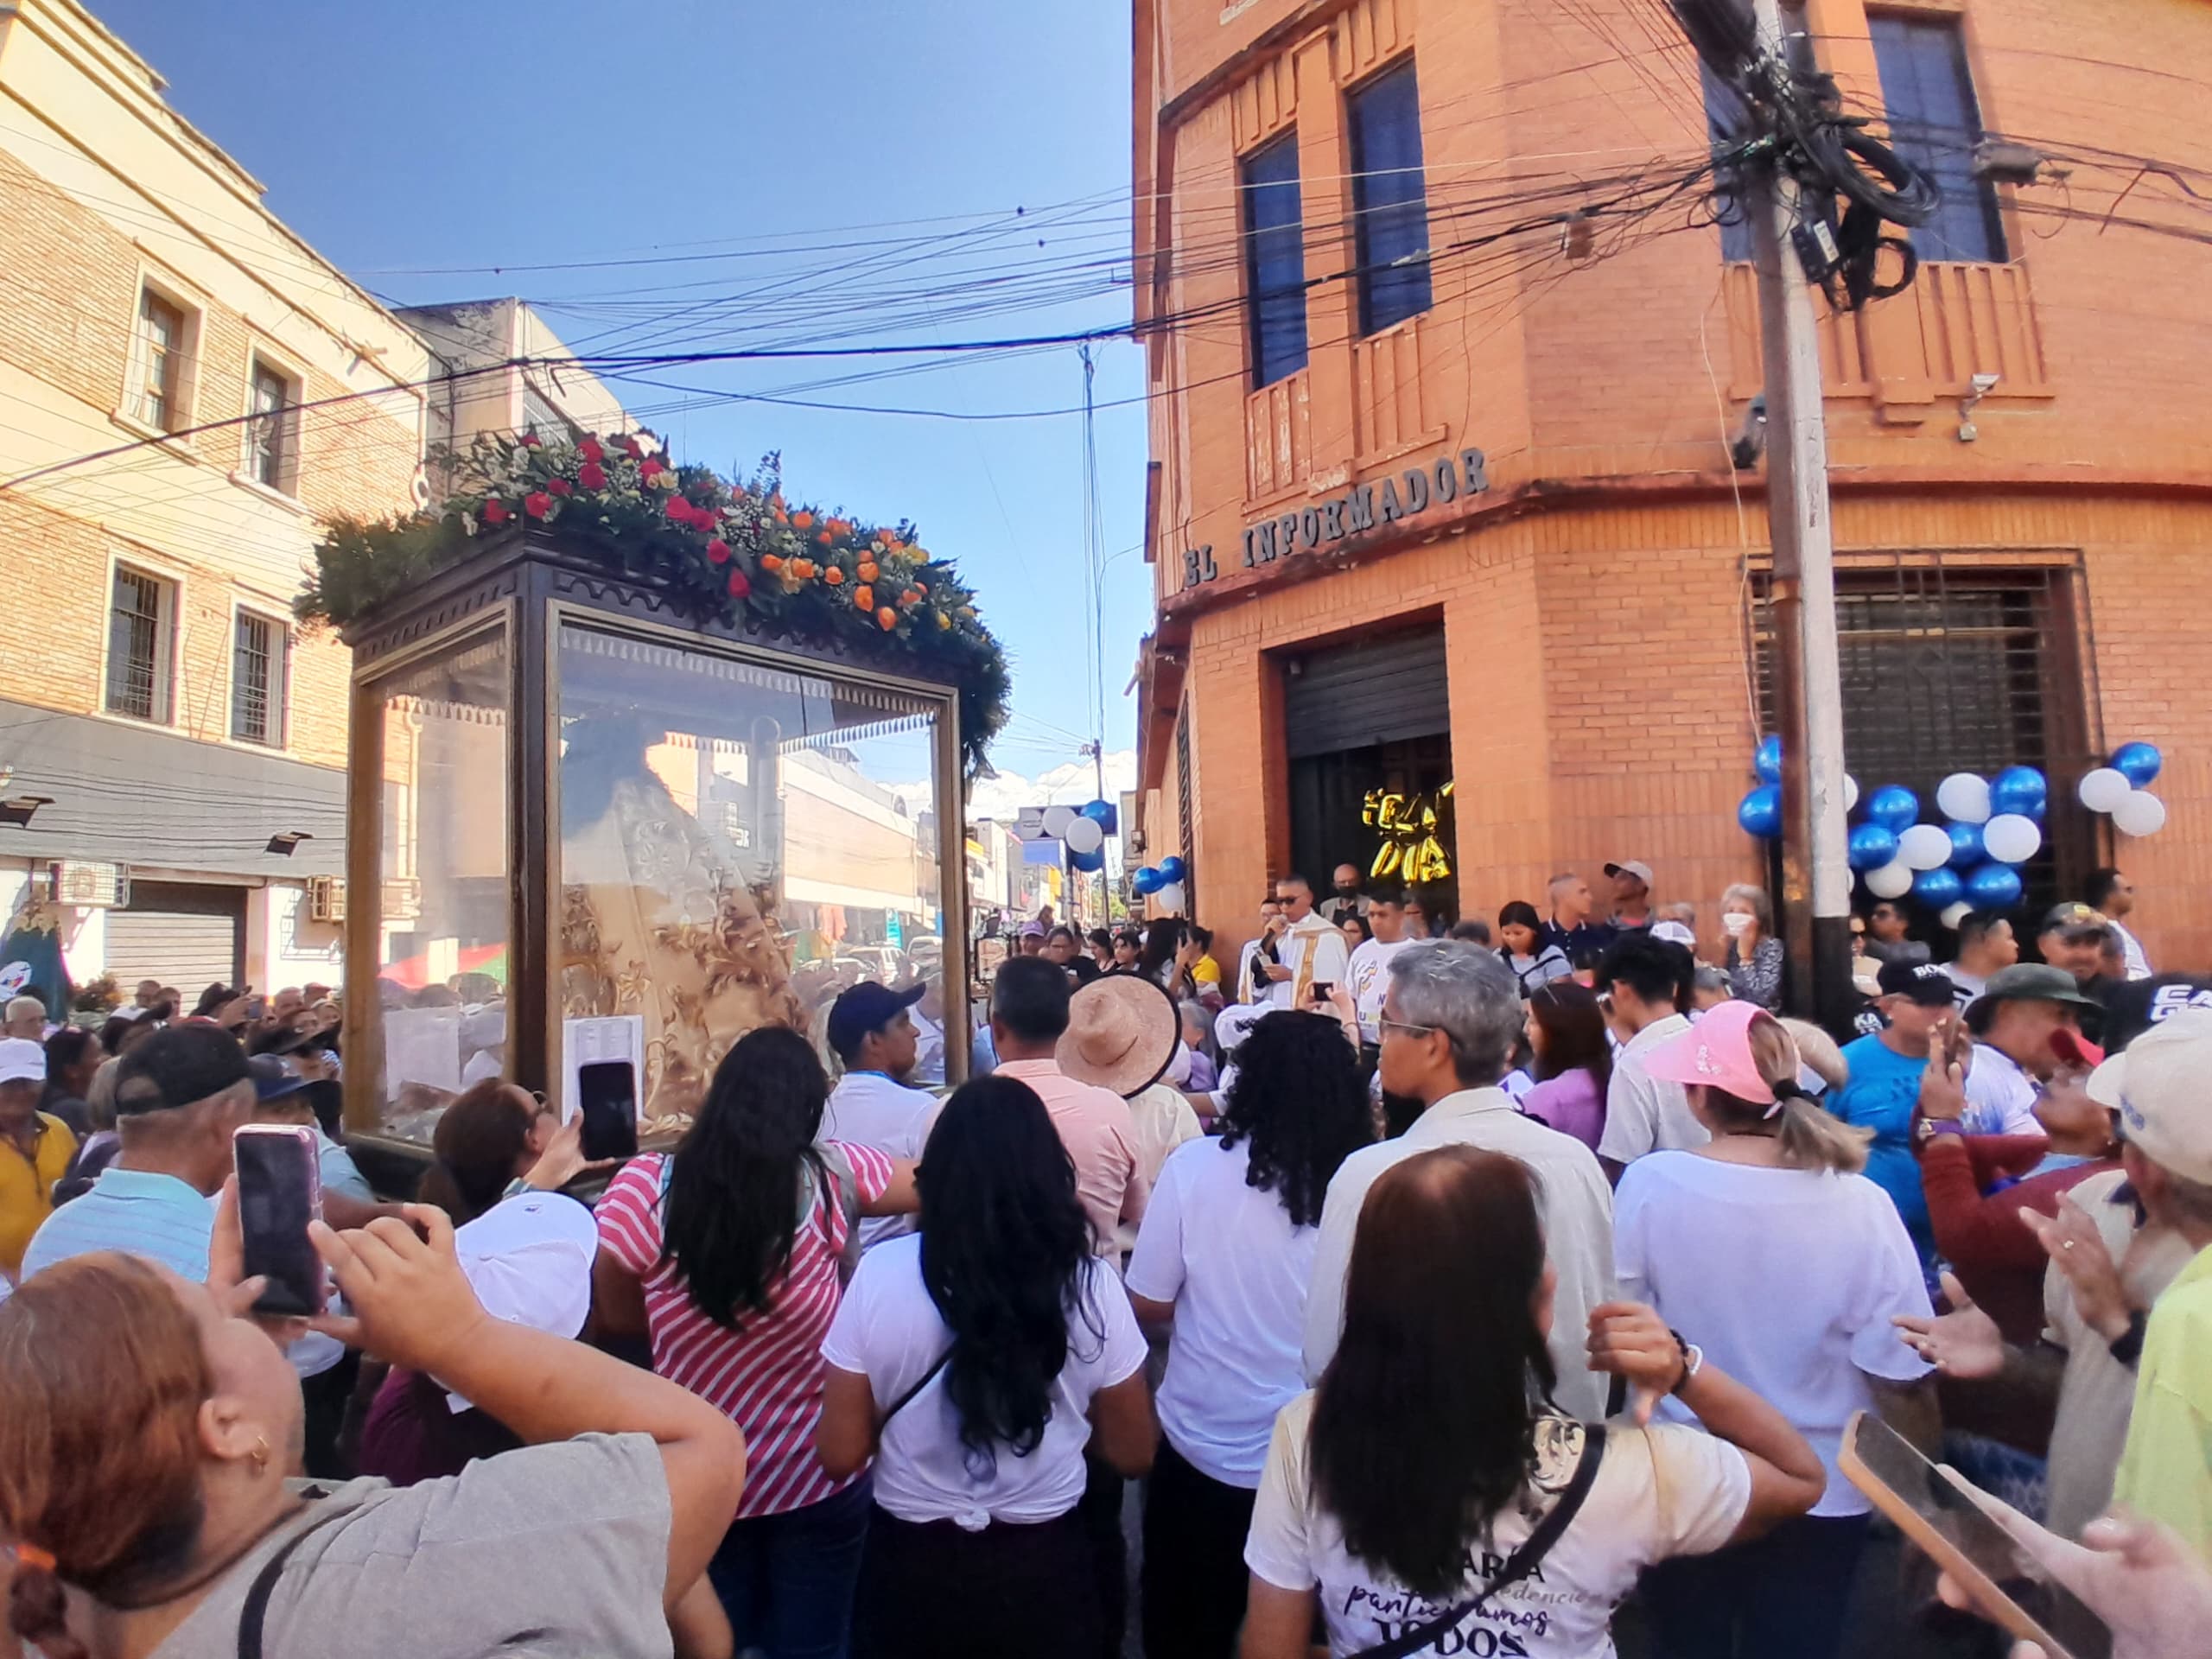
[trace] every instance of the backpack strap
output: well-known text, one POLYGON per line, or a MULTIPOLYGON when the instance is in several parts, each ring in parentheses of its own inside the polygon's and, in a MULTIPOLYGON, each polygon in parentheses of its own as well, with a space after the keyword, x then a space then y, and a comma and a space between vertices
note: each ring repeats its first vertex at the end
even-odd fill
POLYGON ((1560 1496, 1490 1582, 1478 1594, 1458 1602, 1440 1614, 1389 1641, 1361 1650, 1351 1659, 1405 1659, 1432 1645, 1497 1594, 1535 1571, 1578 1514, 1588 1496, 1602 1463, 1606 1432, 1604 1424, 1586 1425, 1584 1451, 1578 1466, 1560 1496))
POLYGON ((849 1283, 861 1255, 861 1202, 856 1177, 843 1146, 835 1141, 823 1141, 817 1147, 845 1223, 845 1235, 839 1255, 838 1274, 841 1286, 849 1283))

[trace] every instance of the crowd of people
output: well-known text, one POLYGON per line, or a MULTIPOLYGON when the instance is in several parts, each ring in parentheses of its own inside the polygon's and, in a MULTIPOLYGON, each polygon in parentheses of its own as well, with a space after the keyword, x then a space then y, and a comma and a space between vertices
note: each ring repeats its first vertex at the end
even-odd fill
MULTIPOLYGON (((1692 907, 1656 902, 1650 867, 1621 861, 1605 918, 1581 877, 1450 927, 1414 892, 1283 877, 1232 969, 1179 918, 1090 938, 1039 918, 995 973, 972 1032, 938 985, 847 987, 813 1041, 776 1027, 737 1039, 681 1143, 601 1168, 544 1101, 487 1075, 445 1105, 412 1202, 369 1190, 309 1090, 338 1065, 315 1006, 215 988, 185 1017, 159 985, 111 1042, 10 1006, 0 1051, 0 1123, 22 1167, 0 1185, 0 1521, 12 1630, 49 1659, 299 1652, 948 1656, 1274 1659, 1605 1656, 1622 1607, 1662 1659, 1840 1652, 1878 1522, 1843 1451, 1862 1413, 1969 1475, 2006 1529, 2110 1624, 2119 1659, 2188 1650, 2212 1608, 2212 982, 2156 973, 2123 924, 2133 892, 2113 871, 2044 918, 2027 963, 2005 917, 1969 917, 1948 963, 1879 914, 1866 918, 1866 1032, 1845 1046, 1779 1013, 1783 950, 1764 893, 1732 887, 1707 963, 1692 907), (263 1314, 245 1269, 232 1138, 256 1121, 314 1131, 325 1202, 311 1233, 334 1297, 313 1319, 263 1314), (968 1044, 970 1080, 931 1092, 949 1041, 968 1044)), ((1986 1651, 1929 1573, 1884 1592, 1986 1651)))

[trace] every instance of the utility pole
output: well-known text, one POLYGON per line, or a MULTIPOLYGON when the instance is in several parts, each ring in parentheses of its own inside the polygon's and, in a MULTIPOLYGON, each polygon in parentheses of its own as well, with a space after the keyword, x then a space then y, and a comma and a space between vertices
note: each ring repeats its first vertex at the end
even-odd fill
MULTIPOLYGON (((1792 247, 1798 186, 1769 156, 1753 172, 1751 217, 1758 283, 1768 423, 1767 475, 1772 569, 1770 596, 1783 755, 1783 905, 1792 1004, 1837 1031, 1848 1020, 1850 871, 1847 864, 1843 741, 1827 448, 1818 343, 1808 284, 1792 247)), ((1781 56, 1786 48, 1778 0, 1753 0, 1761 48, 1781 56)))

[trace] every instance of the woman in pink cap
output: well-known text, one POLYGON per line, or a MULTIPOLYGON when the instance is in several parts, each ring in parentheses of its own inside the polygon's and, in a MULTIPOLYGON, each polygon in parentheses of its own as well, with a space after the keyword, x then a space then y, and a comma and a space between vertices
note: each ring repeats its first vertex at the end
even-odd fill
MULTIPOLYGON (((1780 1410, 1821 1457, 1827 1488, 1812 1511, 1753 1542, 1661 1564, 1644 1573, 1643 1586, 1660 1659, 1714 1659, 1788 1653, 1796 1659, 1831 1659, 1837 1651, 1868 1519, 1868 1502, 1835 1468, 1841 1433, 1854 1411, 1874 1409, 1927 1445, 1935 1438, 1935 1411, 1928 1365, 1894 1341, 1892 1316, 1923 1315, 1929 1303, 1914 1247, 1885 1192, 1863 1175, 1866 1138, 1821 1109, 1793 1038, 1777 1019, 1749 1001, 1723 1002, 1648 1057, 1652 1077, 1684 1084, 1693 1112, 1712 1134, 1707 1146, 1643 1156, 1624 1172, 1616 1193, 1615 1248, 1620 1295, 1650 1304, 1681 1336, 1780 1410)), ((1681 1421, 1693 1421, 1671 1400, 1660 1411, 1681 1421)))

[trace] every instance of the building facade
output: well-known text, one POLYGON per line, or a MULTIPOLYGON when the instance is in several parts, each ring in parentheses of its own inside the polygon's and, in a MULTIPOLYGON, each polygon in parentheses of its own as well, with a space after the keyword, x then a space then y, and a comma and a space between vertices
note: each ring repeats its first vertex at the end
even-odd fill
MULTIPOLYGON (((1373 862, 1387 841, 1421 861, 1436 904, 1476 916, 1543 893, 1548 876, 1633 856, 1656 868, 1658 899, 1696 901, 1709 950, 1723 886, 1765 875, 1764 851, 1735 825, 1752 747, 1773 721, 1764 468, 1731 461, 1763 378, 1749 240, 1707 164, 1727 111, 1662 10, 1612 0, 1564 10, 1537 0, 1137 0, 1135 157, 1137 322, 1148 354, 1155 625, 1140 663, 1147 857, 1185 855, 1196 914, 1236 934, 1274 875, 1373 862)), ((2037 764, 2053 779, 2046 849, 2027 872, 2031 899, 2063 893, 2096 864, 2119 862, 2144 893, 2139 930, 2163 965, 2200 967, 2212 952, 2212 690, 2196 665, 2212 646, 2212 618, 2185 599, 2212 540, 2212 329, 2202 289, 2212 143, 2188 118, 2212 79, 2212 15, 2182 0, 2145 0, 2116 21, 2033 0, 1810 0, 1785 9, 1793 41, 1947 186, 1942 212, 1913 237, 1920 272, 1903 296, 1820 321, 1832 465, 1847 766, 1862 784, 1932 787, 1946 772, 2037 764), (2113 745, 2143 738, 2165 749, 2165 831, 2131 842, 2074 804, 2071 785, 2113 745), (1972 168, 1977 143, 1999 134, 2050 156, 2031 185, 1986 183, 1972 168)))
POLYGON ((334 638, 300 630, 290 608, 321 519, 408 511, 420 489, 431 356, 425 344, 270 214, 256 180, 165 104, 160 75, 72 0, 0 3, 0 228, 10 293, 0 314, 0 542, 13 576, 0 616, 0 799, 37 803, 26 821, 0 823, 0 912, 60 886, 60 931, 73 977, 156 976, 188 991, 239 975, 262 986, 339 979, 339 928, 309 900, 311 880, 342 870, 347 652, 334 638))

